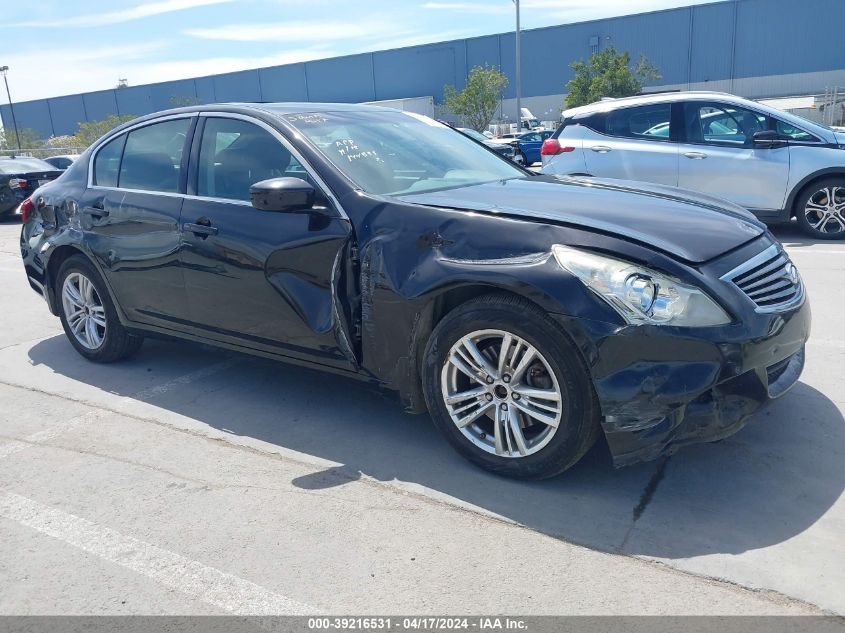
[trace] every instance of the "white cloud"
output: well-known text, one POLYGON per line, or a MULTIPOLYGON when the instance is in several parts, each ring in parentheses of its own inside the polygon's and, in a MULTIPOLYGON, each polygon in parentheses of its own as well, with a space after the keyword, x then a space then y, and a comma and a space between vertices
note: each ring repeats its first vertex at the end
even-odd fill
POLYGON ((74 16, 53 20, 46 20, 19 23, 10 26, 61 27, 92 27, 123 23, 157 15, 217 4, 229 3, 234 0, 161 0, 157 2, 148 2, 124 9, 108 12, 74 16))
POLYGON ((391 32, 392 25, 367 19, 361 24, 352 24, 346 22, 312 21, 293 21, 264 24, 239 24, 213 28, 199 28, 187 29, 182 32, 191 37, 205 39, 227 41, 319 41, 357 39, 391 32))
MULTIPOLYGON (((529 21, 541 17, 545 22, 550 18, 571 21, 586 20, 625 15, 701 3, 711 0, 640 0, 634 4, 629 0, 520 0, 521 17, 529 21), (531 14, 537 11, 543 11, 542 16, 531 14)), ((422 8, 432 10, 449 11, 492 15, 513 14, 514 5, 504 0, 495 3, 434 1, 422 3, 422 8)))
POLYGON ((420 6, 425 9, 441 10, 480 13, 495 14, 512 13, 513 9, 511 6, 488 3, 470 2, 426 2, 420 6))

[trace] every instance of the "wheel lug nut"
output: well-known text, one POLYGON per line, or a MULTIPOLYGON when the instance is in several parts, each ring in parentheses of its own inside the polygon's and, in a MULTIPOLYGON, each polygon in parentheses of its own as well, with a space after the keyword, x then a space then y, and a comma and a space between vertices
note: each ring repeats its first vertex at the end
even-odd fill
POLYGON ((487 384, 492 384, 494 381, 493 377, 489 376, 487 376, 486 379, 487 384))
POLYGON ((486 396, 485 395, 487 401, 492 401, 493 399, 493 395, 489 393, 487 393, 486 396))
POLYGON ((507 404, 503 403, 500 405, 500 409, 504 411, 507 410, 507 404))
POLYGON ((508 374, 505 374, 503 377, 503 382, 508 383, 510 382, 511 378, 508 374))
POLYGON ((520 398, 521 397, 519 393, 513 393, 513 396, 512 396, 514 400, 519 400, 520 398))

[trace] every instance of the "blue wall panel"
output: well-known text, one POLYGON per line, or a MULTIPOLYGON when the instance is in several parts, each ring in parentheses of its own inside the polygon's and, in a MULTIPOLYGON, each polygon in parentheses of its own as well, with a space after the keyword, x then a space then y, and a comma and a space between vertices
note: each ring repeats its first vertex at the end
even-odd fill
POLYGON ((305 64, 292 64, 290 65, 259 69, 259 78, 263 100, 268 102, 279 101, 308 101, 308 96, 306 91, 305 64))
POLYGON ((81 95, 73 95, 53 98, 47 100, 51 115, 52 129, 54 135, 68 135, 73 134, 78 130, 79 123, 87 121, 87 118, 83 99, 81 95))
POLYGON ((193 79, 189 79, 158 83, 150 85, 150 101, 151 111, 156 111, 188 105, 196 105, 198 102, 195 83, 193 79))
POLYGON ((733 4, 717 4, 692 7, 693 33, 691 51, 691 65, 690 82, 704 82, 729 78, 731 73, 731 53, 734 34, 733 4), (722 51, 719 55, 713 54, 714 50, 722 51))
POLYGON ((372 54, 363 54, 317 61, 305 62, 309 100, 317 102, 353 102, 370 101, 375 99, 373 79, 372 54))
POLYGON ((99 120, 118 113, 118 109, 114 90, 106 90, 97 92, 87 93, 83 95, 85 110, 89 120, 99 120))
MULTIPOLYGON (((820 16, 827 25, 845 21, 845 0, 730 0, 709 4, 530 30, 522 34, 522 94, 526 97, 561 94, 572 75, 569 65, 575 60, 589 58, 594 38, 602 49, 611 44, 619 50, 629 50, 634 58, 644 52, 661 71, 660 85, 678 85, 741 78, 845 69, 845 58, 839 38, 818 30, 820 16), (821 33, 810 44, 795 35, 802 33, 821 33)), ((467 39, 191 79, 58 98, 34 101, 15 104, 20 127, 31 127, 45 137, 55 133, 67 133, 82 115, 91 121, 115 113, 142 114, 174 106, 173 98, 208 103, 219 101, 324 101, 355 102, 431 95, 439 102, 445 83, 463 87, 467 72, 474 66, 487 64, 498 67, 509 77, 505 98, 515 97, 513 32, 467 39)), ((6 127, 11 127, 10 111, 5 104, 0 109, 6 127)))
POLYGON ((140 86, 132 86, 115 90, 115 96, 119 113, 122 115, 134 115, 138 116, 155 111, 152 102, 151 94, 154 85, 144 85, 140 86))
POLYGON ((449 84, 462 87, 465 79, 466 55, 463 42, 421 46, 375 53, 373 55, 373 68, 375 76, 375 100, 422 96, 432 96, 439 102, 442 98, 444 85, 449 84))
POLYGON ((213 76, 216 102, 231 102, 235 101, 256 102, 262 101, 258 70, 250 70, 213 76))

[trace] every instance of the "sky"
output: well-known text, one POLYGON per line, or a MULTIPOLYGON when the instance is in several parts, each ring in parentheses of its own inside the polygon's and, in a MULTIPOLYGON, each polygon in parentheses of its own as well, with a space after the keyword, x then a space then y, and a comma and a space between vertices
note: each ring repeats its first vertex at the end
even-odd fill
MULTIPOLYGON (((4 34, 0 48, 0 66, 9 65, 8 79, 14 102, 115 87, 121 78, 135 85, 225 72, 509 31, 514 29, 514 4, 510 0, 43 0, 29 0, 12 13, 6 12, 4 34)), ((703 3, 710 0, 521 0, 522 27, 531 28, 703 3)))

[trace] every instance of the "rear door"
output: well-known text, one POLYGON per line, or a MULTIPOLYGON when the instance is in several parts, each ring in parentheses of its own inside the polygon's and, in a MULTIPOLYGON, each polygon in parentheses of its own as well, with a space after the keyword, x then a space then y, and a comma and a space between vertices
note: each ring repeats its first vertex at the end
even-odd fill
POLYGON ((182 259, 192 324, 208 336, 219 340, 346 369, 354 365, 348 321, 340 296, 348 266, 351 225, 339 209, 333 206, 317 178, 306 167, 288 142, 264 123, 242 115, 209 114, 204 116, 192 152, 190 192, 182 211, 183 248, 182 259), (250 203, 249 188, 254 182, 282 176, 304 178, 316 188, 324 213, 286 213, 257 210, 250 203))
POLYGON ((100 265, 120 305, 130 320, 171 328, 176 327, 187 317, 187 305, 179 256, 180 242, 179 219, 183 201, 187 160, 185 146, 197 117, 183 115, 145 124, 120 135, 100 147, 95 154, 89 176, 89 186, 80 202, 80 214, 87 244, 100 265))
POLYGON ((588 174, 602 177, 642 181, 675 186, 678 182, 678 146, 673 140, 672 103, 657 103, 616 109, 607 113, 602 117, 591 117, 595 124, 584 132, 583 147, 588 174))
POLYGON ((769 148, 755 147, 752 139, 754 132, 772 129, 772 120, 766 115, 727 103, 696 101, 683 103, 685 141, 680 146, 679 186, 720 196, 751 210, 777 211, 783 208, 786 196, 790 165, 790 151, 788 146, 769 148))
POLYGON ((520 135, 519 140, 519 147, 526 159, 526 163, 530 165, 541 160, 540 150, 542 145, 543 139, 540 133, 536 132, 531 132, 520 135))

